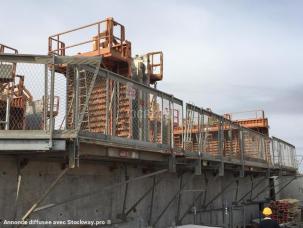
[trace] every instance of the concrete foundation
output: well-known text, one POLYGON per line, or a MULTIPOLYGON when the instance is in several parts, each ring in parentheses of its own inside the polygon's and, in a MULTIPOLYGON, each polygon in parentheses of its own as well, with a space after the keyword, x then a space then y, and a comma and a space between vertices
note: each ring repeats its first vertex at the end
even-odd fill
MULTIPOLYGON (((248 223, 259 215, 259 204, 236 208, 231 212, 230 207, 232 202, 238 200, 251 189, 251 177, 247 176, 239 179, 238 185, 235 179, 235 174, 225 170, 225 176, 215 178, 213 171, 204 171, 200 177, 188 172, 184 173, 181 184, 180 174, 174 173, 164 173, 157 176, 155 180, 161 180, 159 184, 155 186, 154 199, 152 203, 152 191, 130 212, 125 220, 119 219, 125 204, 125 213, 142 196, 153 186, 154 177, 150 177, 129 183, 126 196, 126 185, 121 185, 106 191, 51 208, 32 213, 28 219, 38 219, 42 221, 48 220, 53 221, 81 220, 112 221, 110 227, 124 227, 135 228, 152 226, 160 228, 174 226, 186 211, 194 208, 198 209, 206 204, 221 192, 223 192, 206 209, 214 209, 205 212, 196 214, 192 213, 187 214, 182 221, 182 224, 199 224, 230 227, 241 227, 244 222, 248 223), (199 199, 195 200, 202 190, 204 194, 199 199), (232 180, 233 184, 225 188, 232 180), (180 187, 184 186, 179 196, 180 187), (171 204, 167 206, 171 200, 171 204)), ((62 171, 64 166, 61 162, 55 161, 28 160, 21 163, 21 181, 19 194, 16 199, 18 174, 17 162, 15 158, 0 158, 0 218, 2 223, 6 220, 20 220, 27 211, 39 198, 62 171)), ((70 169, 39 206, 55 203, 83 193, 88 193, 125 180, 125 167, 127 167, 127 178, 138 177, 154 171, 148 170, 138 165, 134 165, 109 162, 108 164, 93 162, 81 161, 80 168, 70 169)), ((263 183, 254 190, 253 195, 259 192, 269 182, 266 178, 263 183)), ((267 190, 255 200, 262 200, 269 195, 267 190)), ((258 176, 253 178, 255 183, 263 177, 258 176)))

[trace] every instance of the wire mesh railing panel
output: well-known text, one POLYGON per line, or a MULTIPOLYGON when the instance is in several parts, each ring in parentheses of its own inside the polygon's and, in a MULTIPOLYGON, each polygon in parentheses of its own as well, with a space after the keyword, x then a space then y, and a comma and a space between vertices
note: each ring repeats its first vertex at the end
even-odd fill
POLYGON ((264 153, 263 149, 263 145, 264 146, 260 140, 260 136, 257 134, 255 134, 249 130, 243 129, 243 140, 244 154, 246 158, 262 159, 264 153))
POLYGON ((171 141, 171 103, 169 99, 163 98, 162 123, 162 143, 165 144, 170 145, 171 141))
POLYGON ((230 122, 226 122, 228 123, 224 123, 224 151, 223 153, 225 157, 231 157, 229 158, 239 159, 241 158, 240 145, 240 127, 237 125, 230 122))
POLYGON ((170 137, 173 137, 173 147, 175 148, 182 149, 183 147, 183 136, 184 132, 183 115, 183 103, 180 104, 180 103, 173 102, 172 113, 173 134, 174 135, 170 137))
MULTIPOLYGON (((199 126, 199 118, 200 114, 197 108, 188 104, 186 106, 186 118, 184 124, 185 124, 184 135, 184 139, 183 137, 184 143, 184 147, 185 151, 194 152, 200 152, 200 142, 202 141, 199 141, 201 133, 201 130, 199 126)), ((184 128, 180 127, 176 129, 174 133, 174 137, 175 141, 180 140, 182 137, 183 129, 184 128)))
POLYGON ((161 143, 161 134, 162 122, 161 111, 162 99, 155 94, 150 94, 149 97, 149 102, 148 117, 149 136, 149 140, 147 141, 154 143, 161 143))
MULTIPOLYGON (((53 123, 55 131, 56 130, 62 130, 66 129, 66 124, 67 102, 67 79, 65 75, 61 73, 54 72, 54 85, 53 106, 53 113, 54 119, 53 123)), ((48 94, 50 94, 52 81, 50 76, 52 73, 50 69, 48 71, 49 78, 48 83, 48 94)), ((51 108, 51 100, 49 95, 45 101, 46 102, 45 107, 48 107, 48 112, 50 112, 51 108)))
POLYGON ((86 132, 97 133, 139 141, 169 146, 172 150, 189 152, 204 153, 214 157, 222 157, 243 160, 241 158, 261 160, 278 167, 290 167, 297 168, 296 153, 294 146, 275 137, 271 138, 253 130, 240 126, 236 123, 212 112, 186 103, 186 110, 183 114, 183 101, 165 93, 125 77, 100 68, 101 58, 55 57, 45 56, 43 61, 32 58, 28 62, 16 55, 14 60, 10 61, 4 56, 0 57, 0 130, 44 130, 50 132, 50 138, 54 130, 70 130, 74 132, 86 132))
POLYGON ((274 165, 278 167, 283 167, 283 166, 287 167, 298 168, 298 164, 296 158, 296 152, 295 147, 275 137, 273 137, 272 140, 272 146, 274 161, 274 165))
POLYGON ((45 121, 43 113, 44 111, 43 98, 45 95, 45 72, 46 66, 42 64, 18 63, 2 62, 0 61, 0 85, 0 130, 43 130, 45 121), (15 64, 16 69, 11 68, 15 64))
POLYGON ((221 156, 221 151, 223 145, 222 138, 222 134, 220 122, 222 120, 217 116, 212 114, 212 113, 208 113, 206 114, 207 118, 206 117, 207 121, 205 124, 206 146, 205 144, 204 150, 211 155, 217 157, 217 156, 221 156), (221 150, 220 148, 221 146, 221 150))

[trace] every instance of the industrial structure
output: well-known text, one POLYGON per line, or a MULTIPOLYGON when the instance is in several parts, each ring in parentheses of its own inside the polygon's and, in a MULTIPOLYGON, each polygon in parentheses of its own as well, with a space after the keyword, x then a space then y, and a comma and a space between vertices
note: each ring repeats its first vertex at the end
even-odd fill
POLYGON ((108 221, 108 226, 119 227, 165 227, 190 223, 231 227, 245 227, 254 216, 258 216, 259 205, 270 201, 298 176, 295 147, 289 143, 269 135, 269 123, 263 111, 253 111, 251 118, 235 119, 236 114, 218 115, 207 109, 188 104, 170 94, 158 90, 155 85, 163 79, 163 53, 158 51, 132 57, 131 42, 127 40, 124 26, 110 18, 99 22, 50 36, 48 42, 48 55, 31 55, 19 54, 14 48, 12 53, 6 51, 6 46, 0 44, 0 103, 0 149, 2 173, 10 177, 0 189, 0 194, 10 193, 0 199, 0 219, 18 219, 26 221, 32 218, 43 220, 91 219, 108 221), (83 40, 76 40, 83 36, 83 40))

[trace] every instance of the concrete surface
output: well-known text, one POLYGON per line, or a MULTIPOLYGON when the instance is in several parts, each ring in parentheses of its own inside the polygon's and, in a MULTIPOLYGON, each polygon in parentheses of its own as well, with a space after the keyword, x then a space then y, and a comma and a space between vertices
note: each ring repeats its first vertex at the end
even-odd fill
MULTIPOLYGON (((62 162, 38 161, 29 160, 21 171, 22 178, 19 197, 15 207, 17 184, 17 164, 15 159, 7 158, 0 158, 0 221, 20 219, 32 205, 45 191, 62 170, 62 162)), ((114 188, 104 193, 91 196, 74 201, 52 208, 33 213, 29 219, 50 220, 109 220, 117 224, 110 227, 125 227, 132 228, 147 227, 148 220, 151 203, 151 193, 129 214, 127 222, 117 218, 118 214, 122 213, 125 185, 114 188)), ((124 166, 117 164, 106 165, 94 162, 87 162, 81 161, 80 168, 75 169, 68 172, 46 198, 41 205, 46 205, 64 200, 76 195, 92 191, 124 180, 124 166)), ((158 176, 164 180, 155 188, 155 194, 152 217, 153 224, 161 212, 179 189, 180 181, 176 173, 167 173, 158 176)), ((180 206, 180 216, 188 209, 199 192, 189 190, 206 189, 204 176, 194 176, 190 179, 193 174, 185 173, 183 183, 189 181, 181 195, 180 206)), ((230 223, 230 212, 223 213, 223 209, 194 215, 190 214, 185 217, 182 224, 197 224, 217 226, 230 223)), ((236 182, 222 195, 215 200, 209 207, 213 209, 220 208, 225 205, 229 206, 235 199, 240 197, 249 190, 251 186, 250 177, 240 178, 238 192, 236 182)), ((128 194, 126 200, 126 211, 152 186, 153 178, 149 178, 129 184, 128 194)), ((178 203, 175 199, 154 227, 161 228, 174 226, 176 220, 178 203)), ((243 219, 246 223, 258 216, 258 205, 246 206, 244 219, 242 210, 235 210, 233 214, 233 222, 234 226, 243 224, 243 219)), ((234 177, 232 173, 226 172, 225 176, 217 179, 210 187, 205 198, 207 202, 220 192, 234 177)), ((127 165, 128 173, 130 178, 146 174, 145 170, 135 165, 127 165)), ((209 170, 206 175, 210 183, 215 176, 209 170)), ((203 196, 199 201, 195 202, 197 208, 203 204, 203 196)), ((265 192, 258 199, 263 199, 269 192, 265 192)), ((263 189, 265 182, 256 191, 263 189)))

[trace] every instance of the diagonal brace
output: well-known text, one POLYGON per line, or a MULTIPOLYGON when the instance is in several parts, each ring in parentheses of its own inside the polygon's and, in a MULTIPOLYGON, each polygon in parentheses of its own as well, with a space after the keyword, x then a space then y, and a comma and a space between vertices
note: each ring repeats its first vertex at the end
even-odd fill
POLYGON ((168 171, 167 169, 163 169, 158 171, 141 176, 130 179, 126 181, 121 182, 110 185, 94 191, 81 194, 69 198, 60 202, 50 204, 39 207, 34 210, 35 212, 38 211, 44 210, 55 207, 75 201, 84 198, 89 197, 89 196, 101 194, 108 190, 112 189, 112 188, 121 186, 122 185, 140 180, 153 176, 158 175, 164 173, 168 171))
POLYGON ((166 211, 179 195, 186 186, 192 179, 194 175, 191 175, 191 176, 186 183, 184 183, 181 187, 175 194, 168 203, 165 208, 164 208, 156 219, 154 223, 153 222, 153 226, 154 228, 159 221, 166 211))
POLYGON ((30 215, 43 201, 48 195, 51 191, 57 184, 60 180, 66 173, 69 169, 70 168, 65 168, 59 175, 52 183, 37 201, 37 202, 33 204, 33 205, 25 214, 22 218, 22 221, 26 220, 30 215))

